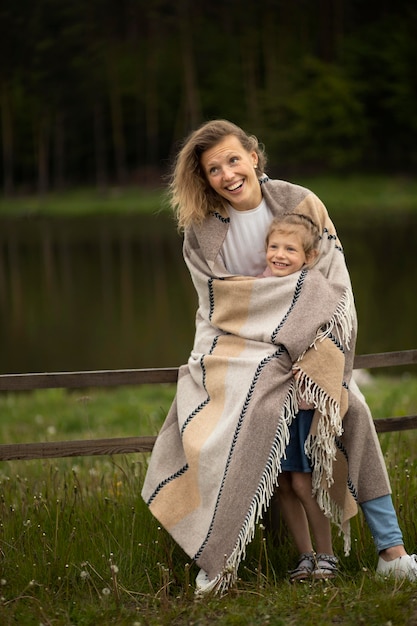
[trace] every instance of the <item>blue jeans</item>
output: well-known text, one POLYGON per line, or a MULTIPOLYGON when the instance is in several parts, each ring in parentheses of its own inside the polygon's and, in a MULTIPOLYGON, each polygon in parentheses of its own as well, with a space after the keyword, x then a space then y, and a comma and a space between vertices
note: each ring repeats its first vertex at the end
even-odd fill
POLYGON ((379 552, 387 548, 403 544, 403 536, 398 524, 397 516, 394 508, 391 495, 386 495, 378 498, 363 502, 360 505, 366 521, 370 529, 376 547, 379 552))

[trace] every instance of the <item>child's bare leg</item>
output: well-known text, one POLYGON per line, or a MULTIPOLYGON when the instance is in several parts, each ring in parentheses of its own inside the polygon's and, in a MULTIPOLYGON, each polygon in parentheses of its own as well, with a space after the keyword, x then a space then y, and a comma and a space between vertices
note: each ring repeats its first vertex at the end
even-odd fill
POLYGON ((306 512, 299 498, 294 491, 291 484, 291 474, 288 472, 283 472, 279 478, 279 486, 274 496, 278 500, 281 512, 285 522, 294 540, 296 547, 300 554, 312 552, 313 550, 306 512))
POLYGON ((316 552, 333 555, 333 551, 330 520, 324 514, 320 508, 316 500, 312 495, 312 482, 310 473, 291 472, 291 484, 294 492, 301 502, 306 514, 314 540, 316 552))

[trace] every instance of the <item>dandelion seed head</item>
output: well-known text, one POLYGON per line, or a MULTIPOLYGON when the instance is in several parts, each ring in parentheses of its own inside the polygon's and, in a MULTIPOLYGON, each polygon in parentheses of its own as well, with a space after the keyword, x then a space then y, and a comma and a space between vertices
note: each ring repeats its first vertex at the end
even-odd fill
POLYGON ((48 426, 46 430, 48 436, 54 436, 56 433, 56 427, 51 425, 52 426, 48 426))
POLYGON ((110 595, 111 591, 108 587, 106 587, 102 589, 102 594, 103 596, 107 596, 110 595))
POLYGON ((116 574, 118 573, 119 569, 117 565, 112 564, 110 567, 111 571, 116 574))
POLYGON ((85 580, 86 579, 89 577, 89 573, 85 570, 82 570, 80 573, 80 575, 81 579, 85 580))
POLYGON ((7 580, 3 578, 1 579, 0 580, 0 585, 5 586, 7 584, 7 580))

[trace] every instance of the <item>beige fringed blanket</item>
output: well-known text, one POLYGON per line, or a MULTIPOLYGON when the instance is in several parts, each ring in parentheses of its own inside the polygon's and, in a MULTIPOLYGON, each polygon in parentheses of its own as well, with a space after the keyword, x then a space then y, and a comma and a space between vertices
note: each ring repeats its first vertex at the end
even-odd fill
MULTIPOLYGON (((228 226, 227 215, 220 213, 208 217, 201 227, 185 232, 184 254, 199 298, 195 342, 188 364, 180 368, 176 398, 156 441, 142 493, 153 514, 191 558, 214 579, 218 580, 217 590, 224 590, 233 582, 248 543, 253 537, 256 524, 266 509, 279 482, 280 464, 288 439, 288 426, 297 411, 300 397, 314 404, 316 409, 307 448, 314 464, 313 485, 320 507, 345 531, 345 549, 349 549, 349 518, 356 513, 356 487, 349 472, 346 446, 340 438, 344 424, 342 419, 348 406, 348 393, 356 331, 353 299, 341 248, 325 209, 318 199, 304 189, 275 181, 270 188, 263 184, 264 195, 275 213, 290 208, 308 214, 316 221, 322 234, 320 260, 315 270, 305 270, 284 278, 253 278, 228 275, 218 254, 228 226), (299 373, 296 384, 292 371, 294 364, 299 373)), ((374 465, 378 455, 368 419, 363 419, 361 400, 349 393, 353 402, 350 420, 357 457, 354 464, 355 478, 361 473, 368 452, 374 465)), ((390 489, 382 480, 379 490, 373 488, 376 497, 390 489)))

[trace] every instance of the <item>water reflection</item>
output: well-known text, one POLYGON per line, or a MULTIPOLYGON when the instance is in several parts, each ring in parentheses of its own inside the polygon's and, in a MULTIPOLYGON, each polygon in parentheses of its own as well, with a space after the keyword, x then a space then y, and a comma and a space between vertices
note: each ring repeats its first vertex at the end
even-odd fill
MULTIPOLYGON (((163 215, 151 217, 97 218, 46 220, 33 218, 24 220, 2 220, 0 234, 0 341, 0 373, 174 366, 186 361, 192 344, 196 301, 190 278, 182 259, 180 238, 171 219, 163 215)), ((391 224, 337 224, 344 245, 353 282, 360 324, 358 352, 370 352, 417 348, 415 288, 417 276, 414 248, 417 221, 411 218, 391 224)))

